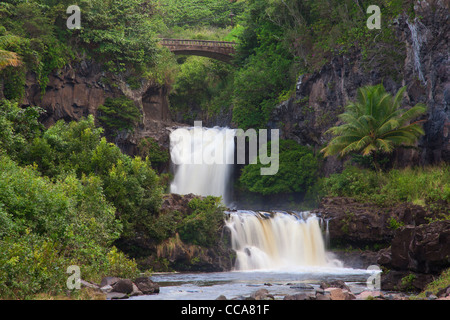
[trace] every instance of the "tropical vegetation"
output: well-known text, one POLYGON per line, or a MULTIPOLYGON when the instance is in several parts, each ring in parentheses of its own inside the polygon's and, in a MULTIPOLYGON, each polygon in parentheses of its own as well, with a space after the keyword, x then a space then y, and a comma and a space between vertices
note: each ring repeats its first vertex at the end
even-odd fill
POLYGON ((342 124, 331 128, 327 132, 334 136, 325 148, 321 151, 326 156, 334 155, 338 154, 342 157, 354 153, 361 153, 363 156, 372 155, 374 166, 379 167, 376 157, 379 153, 389 154, 394 151, 394 148, 400 146, 413 146, 424 132, 419 121, 411 122, 426 112, 426 106, 422 104, 418 104, 410 109, 402 109, 401 105, 406 87, 401 88, 394 97, 386 92, 382 84, 374 86, 369 86, 358 89, 357 100, 347 105, 344 113, 338 116, 342 124))

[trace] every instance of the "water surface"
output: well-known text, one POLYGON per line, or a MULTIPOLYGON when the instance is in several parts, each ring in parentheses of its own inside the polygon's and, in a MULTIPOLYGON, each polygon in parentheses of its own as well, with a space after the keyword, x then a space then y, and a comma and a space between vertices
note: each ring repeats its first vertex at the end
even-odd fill
POLYGON ((214 273, 162 273, 154 274, 151 278, 161 286, 159 295, 142 296, 131 298, 142 300, 213 300, 222 295, 229 299, 241 299, 248 297, 259 289, 264 288, 277 299, 281 300, 287 295, 303 292, 307 293, 319 288, 322 281, 342 280, 350 287, 353 293, 357 294, 366 289, 366 281, 375 272, 369 270, 345 268, 321 267, 300 267, 295 270, 279 270, 237 271, 214 273))

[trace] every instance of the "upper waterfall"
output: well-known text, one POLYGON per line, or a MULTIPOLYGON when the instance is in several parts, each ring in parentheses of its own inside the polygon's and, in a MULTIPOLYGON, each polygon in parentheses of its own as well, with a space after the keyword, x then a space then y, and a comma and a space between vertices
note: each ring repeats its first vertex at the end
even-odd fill
POLYGON ((170 188, 170 192, 184 195, 191 193, 202 196, 221 196, 224 204, 228 204, 230 200, 230 180, 233 168, 235 147, 234 142, 235 130, 226 128, 213 127, 213 128, 191 127, 177 129, 171 133, 170 138, 171 143, 170 150, 171 157, 174 168, 174 178, 170 188))

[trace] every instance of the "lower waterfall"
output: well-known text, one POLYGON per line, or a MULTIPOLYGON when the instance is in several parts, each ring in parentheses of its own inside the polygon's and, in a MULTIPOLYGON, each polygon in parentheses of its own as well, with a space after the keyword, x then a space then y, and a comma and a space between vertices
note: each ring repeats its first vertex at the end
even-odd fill
POLYGON ((290 270, 300 267, 324 267, 328 265, 320 222, 317 217, 306 212, 298 214, 290 214, 283 212, 265 213, 241 210, 229 213, 226 225, 231 232, 232 246, 236 253, 235 270, 290 270))

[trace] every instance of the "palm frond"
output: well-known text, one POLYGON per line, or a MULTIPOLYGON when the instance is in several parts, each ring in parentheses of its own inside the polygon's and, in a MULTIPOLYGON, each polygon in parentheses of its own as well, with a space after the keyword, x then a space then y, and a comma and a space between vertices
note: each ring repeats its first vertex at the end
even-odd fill
POLYGON ((357 100, 348 104, 345 109, 345 112, 338 116, 340 120, 344 124, 330 128, 327 132, 335 136, 326 147, 320 151, 326 156, 339 154, 340 156, 344 156, 352 152, 359 152, 365 155, 378 151, 389 153, 393 151, 396 145, 410 145, 415 143, 420 136, 424 134, 422 127, 417 122, 409 123, 412 120, 418 117, 426 112, 426 106, 419 104, 407 110, 401 108, 400 105, 404 95, 406 87, 401 88, 394 97, 387 92, 382 85, 360 87, 357 92, 357 100))

